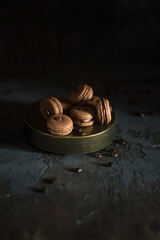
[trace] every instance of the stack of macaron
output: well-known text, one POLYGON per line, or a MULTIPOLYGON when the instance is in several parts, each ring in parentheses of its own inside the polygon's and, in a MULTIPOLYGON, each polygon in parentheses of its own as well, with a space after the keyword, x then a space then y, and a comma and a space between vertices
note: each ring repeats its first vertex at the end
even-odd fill
POLYGON ((81 84, 74 89, 71 94, 69 98, 59 97, 48 97, 40 101, 39 108, 40 112, 42 116, 46 121, 46 125, 48 130, 51 134, 59 136, 63 136, 67 135, 71 133, 74 127, 85 127, 93 125, 95 123, 100 124, 104 124, 108 125, 111 120, 111 113, 112 109, 107 99, 96 96, 93 96, 93 88, 86 84, 81 84))

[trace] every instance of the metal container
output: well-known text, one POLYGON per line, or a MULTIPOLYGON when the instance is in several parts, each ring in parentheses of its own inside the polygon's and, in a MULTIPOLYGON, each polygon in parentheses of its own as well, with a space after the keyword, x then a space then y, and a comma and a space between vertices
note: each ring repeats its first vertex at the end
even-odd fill
POLYGON ((77 136, 73 130, 69 135, 65 136, 55 136, 49 133, 46 126, 46 120, 42 118, 42 117, 39 111, 39 101, 34 103, 27 108, 24 114, 25 130, 26 128, 25 134, 29 142, 36 147, 43 150, 54 153, 65 154, 80 154, 94 152, 104 148, 110 144, 113 140, 116 130, 116 121, 117 121, 115 112, 112 111, 112 120, 107 127, 107 125, 103 125, 95 124, 89 127, 82 127, 82 132, 84 132, 87 134, 84 136, 77 136))

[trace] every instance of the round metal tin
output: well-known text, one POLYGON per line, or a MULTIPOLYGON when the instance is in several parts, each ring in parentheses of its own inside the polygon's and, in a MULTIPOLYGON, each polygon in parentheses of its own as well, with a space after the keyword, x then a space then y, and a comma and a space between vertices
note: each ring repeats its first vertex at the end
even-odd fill
POLYGON ((89 127, 82 127, 81 130, 87 134, 84 136, 77 136, 73 130, 69 135, 65 136, 55 136, 49 133, 46 126, 46 121, 42 117, 39 111, 39 101, 34 103, 27 108, 24 114, 24 120, 26 129, 25 134, 29 142, 36 147, 43 150, 54 153, 65 154, 80 154, 94 152, 104 148, 110 144, 113 140, 115 134, 116 128, 116 121, 117 121, 115 112, 112 111, 112 120, 107 127, 107 125, 101 125, 95 124, 89 127))

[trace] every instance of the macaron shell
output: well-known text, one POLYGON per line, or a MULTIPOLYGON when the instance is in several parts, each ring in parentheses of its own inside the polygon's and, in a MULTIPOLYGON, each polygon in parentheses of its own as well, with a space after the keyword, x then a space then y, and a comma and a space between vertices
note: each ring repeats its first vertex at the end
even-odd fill
POLYGON ((93 125, 94 121, 95 120, 91 120, 87 122, 82 122, 77 119, 73 119, 74 125, 82 127, 85 127, 93 125))
POLYGON ((105 121, 107 125, 111 120, 111 110, 109 102, 107 99, 103 99, 105 108, 105 114, 106 118, 105 121))
POLYGON ((51 96, 50 99, 52 100, 55 107, 55 114, 62 114, 63 112, 63 108, 61 102, 56 98, 51 96))
POLYGON ((86 85, 84 84, 80 84, 82 85, 78 85, 72 92, 70 96, 70 100, 72 104, 73 102, 73 104, 79 101, 79 99, 80 101, 83 95, 86 90, 86 85))
POLYGON ((54 115, 48 118, 47 121, 47 127, 50 133, 55 134, 53 135, 58 135, 62 136, 67 135, 72 131, 73 127, 73 123, 72 119, 68 116, 63 114, 58 114, 60 115, 54 115))
POLYGON ((83 101, 84 98, 88 92, 89 86, 85 84, 84 85, 84 89, 82 94, 81 95, 77 100, 76 104, 78 104, 83 101))
POLYGON ((93 94, 93 90, 89 85, 85 84, 82 84, 80 85, 72 91, 71 95, 70 96, 70 100, 72 104, 78 103, 76 104, 81 104, 82 100, 84 102, 88 101, 92 98, 93 94))
POLYGON ((70 114, 71 118, 74 118, 82 120, 89 120, 93 119, 94 115, 95 117, 95 112, 93 108, 94 107, 88 106, 77 106, 73 107, 70 111, 70 114))
POLYGON ((101 99, 99 98, 96 103, 97 117, 99 124, 102 124, 102 106, 101 99))
POLYGON ((72 132, 73 128, 74 127, 71 128, 63 131, 61 130, 58 131, 58 130, 51 129, 53 130, 49 129, 48 130, 52 135, 59 136, 64 136, 68 135, 72 132))
POLYGON ((46 98, 44 99, 43 99, 40 101, 39 108, 41 114, 43 118, 47 119, 49 117, 55 114, 56 113, 55 109, 56 110, 55 104, 53 102, 50 98, 46 98))
POLYGON ((108 100, 104 98, 101 99, 103 106, 103 117, 104 119, 103 124, 107 124, 107 110, 106 112, 107 106, 107 102, 108 100))
POLYGON ((101 124, 108 124, 111 120, 111 112, 109 102, 108 100, 104 98, 101 98, 97 100, 96 103, 97 114, 98 122, 101 124))
POLYGON ((111 120, 111 111, 109 102, 106 98, 107 102, 107 106, 106 110, 107 116, 107 122, 108 124, 111 120))
POLYGON ((76 104, 81 104, 82 105, 87 103, 93 96, 93 90, 90 86, 86 85, 86 90, 81 100, 82 101, 80 101, 76 104))

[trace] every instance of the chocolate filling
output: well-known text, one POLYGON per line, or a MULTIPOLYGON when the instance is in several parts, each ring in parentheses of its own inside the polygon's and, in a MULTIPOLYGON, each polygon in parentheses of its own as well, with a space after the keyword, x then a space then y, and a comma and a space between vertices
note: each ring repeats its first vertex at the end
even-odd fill
POLYGON ((85 123, 93 121, 93 117, 92 119, 80 119, 72 118, 73 122, 76 121, 76 122, 85 123))
POLYGON ((102 99, 102 105, 104 116, 103 114, 104 120, 105 125, 107 122, 107 111, 105 103, 105 99, 103 97, 102 99))
POLYGON ((86 111, 86 109, 82 107, 81 107, 77 109, 81 111, 86 111))
POLYGON ((63 134, 68 134, 68 132, 71 132, 73 128, 73 126, 70 127, 65 129, 50 129, 52 128, 48 127, 49 133, 50 131, 53 135, 56 134, 54 135, 62 133, 63 134))

